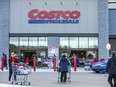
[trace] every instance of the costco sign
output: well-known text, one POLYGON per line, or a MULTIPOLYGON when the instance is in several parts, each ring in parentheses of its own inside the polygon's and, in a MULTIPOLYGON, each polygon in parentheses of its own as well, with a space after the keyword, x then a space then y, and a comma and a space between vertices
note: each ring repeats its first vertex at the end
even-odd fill
POLYGON ((42 24, 67 24, 72 23, 70 24, 75 24, 79 23, 78 17, 79 19, 80 16, 80 12, 76 10, 72 11, 67 10, 67 11, 58 10, 54 11, 56 10, 47 11, 36 9, 31 9, 33 10, 29 11, 28 16, 29 20, 28 21, 29 24, 39 24, 37 23, 42 24))

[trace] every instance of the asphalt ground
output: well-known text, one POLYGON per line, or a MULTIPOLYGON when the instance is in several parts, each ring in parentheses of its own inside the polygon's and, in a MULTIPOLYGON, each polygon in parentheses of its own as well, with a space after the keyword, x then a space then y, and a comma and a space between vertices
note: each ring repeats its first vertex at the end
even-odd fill
MULTIPOLYGON (((53 72, 53 70, 48 70, 50 71, 46 70, 40 71, 39 70, 36 72, 32 72, 28 77, 28 81, 31 82, 31 85, 29 86, 34 87, 110 87, 107 81, 107 76, 104 76, 104 74, 100 74, 90 71, 86 71, 79 69, 81 70, 79 70, 76 72, 72 72, 71 75, 71 82, 68 82, 68 81, 65 83, 57 82, 58 77, 58 73, 57 72, 53 72)), ((17 85, 8 84, 8 71, 0 71, 0 87, 21 87, 23 86, 19 84, 17 85)), ((29 85, 24 85, 25 87, 29 85)))

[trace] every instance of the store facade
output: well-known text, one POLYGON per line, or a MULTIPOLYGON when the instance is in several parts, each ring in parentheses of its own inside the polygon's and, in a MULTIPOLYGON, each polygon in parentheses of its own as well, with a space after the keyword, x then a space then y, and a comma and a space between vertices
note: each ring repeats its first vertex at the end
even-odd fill
POLYGON ((109 41, 111 45, 111 47, 110 54, 111 52, 111 51, 116 50, 116 44, 115 46, 116 42, 116 24, 115 26, 116 20, 116 16, 115 18, 116 10, 116 1, 114 0, 109 0, 109 41))
MULTIPOLYGON (((5 19, 6 19, 8 23, 3 26, 1 25, 3 29, 2 28, 1 34, 2 38, 5 33, 5 40, 1 39, 0 40, 5 43, 0 43, 1 48, 0 49, 1 52, 5 52, 7 55, 12 51, 14 51, 23 59, 28 56, 29 57, 36 53, 37 56, 41 56, 42 58, 53 57, 54 54, 59 58, 64 54, 68 55, 70 52, 70 54, 74 54, 74 53, 79 57, 84 57, 86 58, 89 53, 92 53, 99 61, 99 58, 107 58, 109 54, 108 55, 108 51, 106 48, 106 44, 107 44, 109 40, 108 19, 108 1, 106 0, 80 0, 74 1, 76 0, 66 1, 58 0, 56 1, 52 0, 48 1, 28 0, 2 0, 1 3, 6 3, 3 5, 8 5, 1 9, 3 10, 7 9, 5 14, 4 10, 2 15, 0 16, 7 15, 5 19), (2 30, 6 28, 5 32, 2 30), (8 27, 3 27, 6 25, 8 27), (5 48, 6 50, 2 49, 5 48), (11 45, 6 45, 9 44, 11 45)), ((4 20, 3 16, 1 20, 4 20)))

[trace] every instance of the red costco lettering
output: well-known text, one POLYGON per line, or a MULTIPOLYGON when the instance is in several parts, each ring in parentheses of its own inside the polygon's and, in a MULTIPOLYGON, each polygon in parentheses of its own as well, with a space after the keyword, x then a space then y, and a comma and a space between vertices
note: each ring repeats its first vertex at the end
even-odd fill
POLYGON ((38 9, 34 9, 32 10, 28 13, 28 17, 32 19, 37 19, 38 15, 38 9))
POLYGON ((50 19, 56 18, 55 17, 55 13, 54 15, 55 11, 50 11, 48 14, 47 18, 50 19))
POLYGON ((69 19, 70 17, 70 11, 65 11, 62 16, 64 19, 69 19))
POLYGON ((41 11, 39 12, 37 17, 41 19, 43 19, 47 18, 48 14, 49 13, 45 11, 41 11))
POLYGON ((62 19, 67 19, 71 18, 72 19, 76 19, 80 17, 80 12, 75 10, 76 11, 48 11, 50 12, 44 11, 39 11, 38 9, 34 9, 32 10, 28 13, 28 17, 31 19, 47 19, 45 18, 50 19, 55 19, 53 18, 57 19, 64 18, 62 19))
POLYGON ((54 18, 59 19, 60 19, 60 17, 63 13, 63 11, 55 11, 56 17, 54 18))
POLYGON ((80 12, 78 11, 72 11, 70 14, 70 18, 75 19, 80 17, 80 12))

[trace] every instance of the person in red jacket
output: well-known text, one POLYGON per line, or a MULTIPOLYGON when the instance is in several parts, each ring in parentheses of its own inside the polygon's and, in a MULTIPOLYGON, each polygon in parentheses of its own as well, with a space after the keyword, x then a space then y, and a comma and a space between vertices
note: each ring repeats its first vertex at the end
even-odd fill
POLYGON ((26 57, 25 63, 28 64, 29 64, 30 61, 28 57, 26 57))

